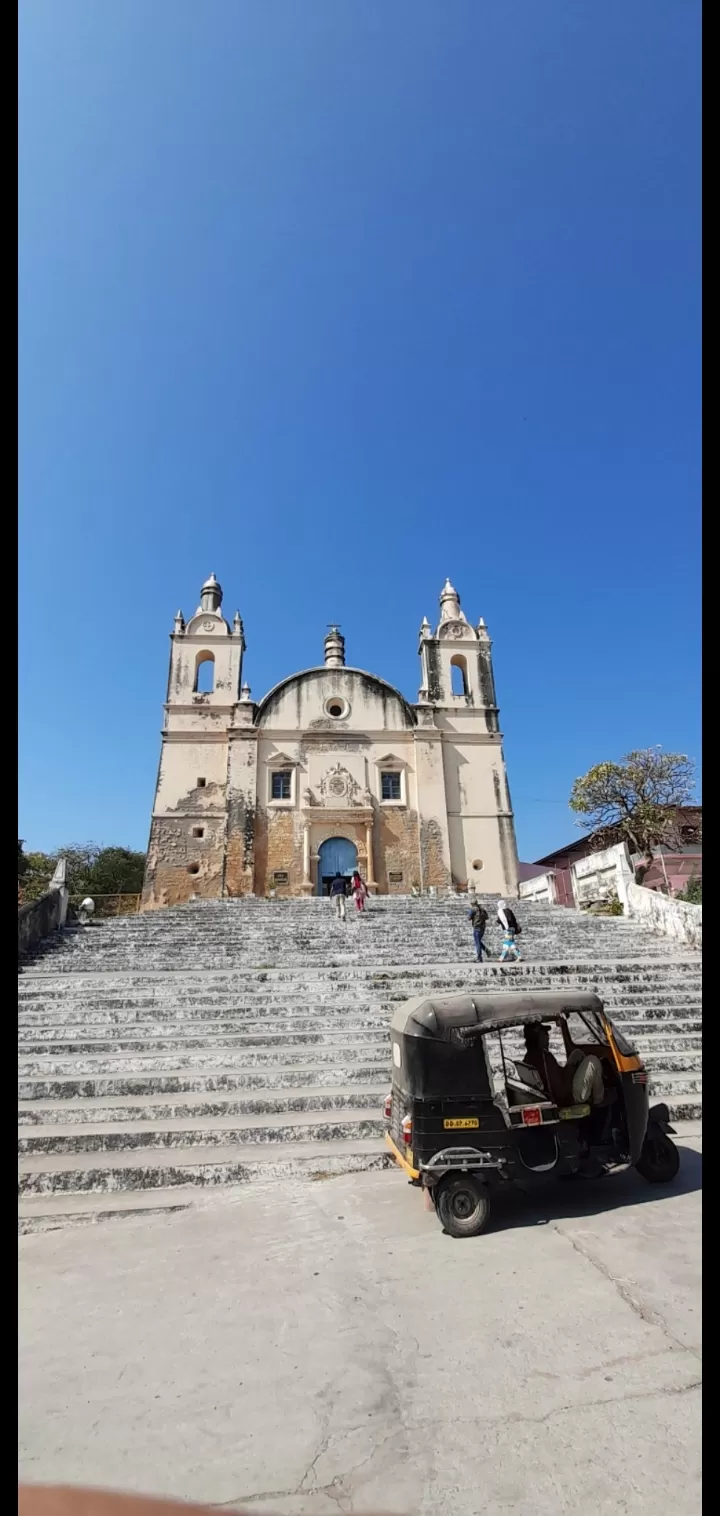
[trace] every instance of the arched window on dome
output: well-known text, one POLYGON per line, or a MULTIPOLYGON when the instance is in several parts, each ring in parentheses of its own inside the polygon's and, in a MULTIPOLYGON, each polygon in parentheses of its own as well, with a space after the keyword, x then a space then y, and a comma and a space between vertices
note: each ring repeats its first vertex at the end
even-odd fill
POLYGON ((214 656, 212 652, 202 651, 197 654, 193 692, 199 694, 212 694, 214 690, 214 656))

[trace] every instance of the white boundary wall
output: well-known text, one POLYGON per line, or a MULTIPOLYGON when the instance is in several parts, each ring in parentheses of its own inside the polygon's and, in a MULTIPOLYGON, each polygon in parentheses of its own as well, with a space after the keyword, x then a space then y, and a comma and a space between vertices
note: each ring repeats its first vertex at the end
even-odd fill
POLYGON ((702 946, 702 906, 683 902, 631 882, 628 891, 629 914, 649 929, 670 937, 683 944, 701 950, 702 946))
POLYGON ((628 889, 633 880, 633 872, 627 846, 623 843, 601 851, 592 853, 571 866, 571 873, 574 897, 578 906, 588 906, 608 900, 617 895, 626 913, 628 909, 628 889))
POLYGON ((519 882, 519 898, 534 901, 532 902, 557 904, 556 877, 554 871, 551 870, 530 880, 519 882))

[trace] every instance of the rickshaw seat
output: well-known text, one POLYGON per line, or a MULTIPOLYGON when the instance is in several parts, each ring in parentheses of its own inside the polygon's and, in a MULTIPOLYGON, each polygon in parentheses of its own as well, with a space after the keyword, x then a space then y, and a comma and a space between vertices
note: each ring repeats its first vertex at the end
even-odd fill
POLYGON ((537 1104, 538 1100, 546 1100, 548 1096, 536 1071, 530 1066, 519 1060, 513 1060, 508 1066, 506 1082, 506 1096, 510 1106, 532 1105, 537 1104))

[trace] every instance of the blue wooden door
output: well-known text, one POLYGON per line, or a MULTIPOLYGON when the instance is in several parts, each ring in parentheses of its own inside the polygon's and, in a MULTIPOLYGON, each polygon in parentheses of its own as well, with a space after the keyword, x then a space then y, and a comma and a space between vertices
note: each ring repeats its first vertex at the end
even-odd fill
POLYGON ((337 872, 347 877, 357 868, 357 850, 354 844, 345 838, 335 837, 323 842, 319 850, 318 877, 317 893, 322 896, 326 891, 327 885, 323 882, 334 876, 337 872))

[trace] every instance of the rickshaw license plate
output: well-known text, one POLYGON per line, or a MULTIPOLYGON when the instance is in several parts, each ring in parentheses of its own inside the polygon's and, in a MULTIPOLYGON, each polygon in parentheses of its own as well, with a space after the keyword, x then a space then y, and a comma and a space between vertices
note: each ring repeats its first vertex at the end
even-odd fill
POLYGON ((444 1119, 443 1124, 444 1129, 448 1130, 469 1129, 478 1129, 480 1124, 478 1118, 471 1118, 454 1118, 444 1119))

